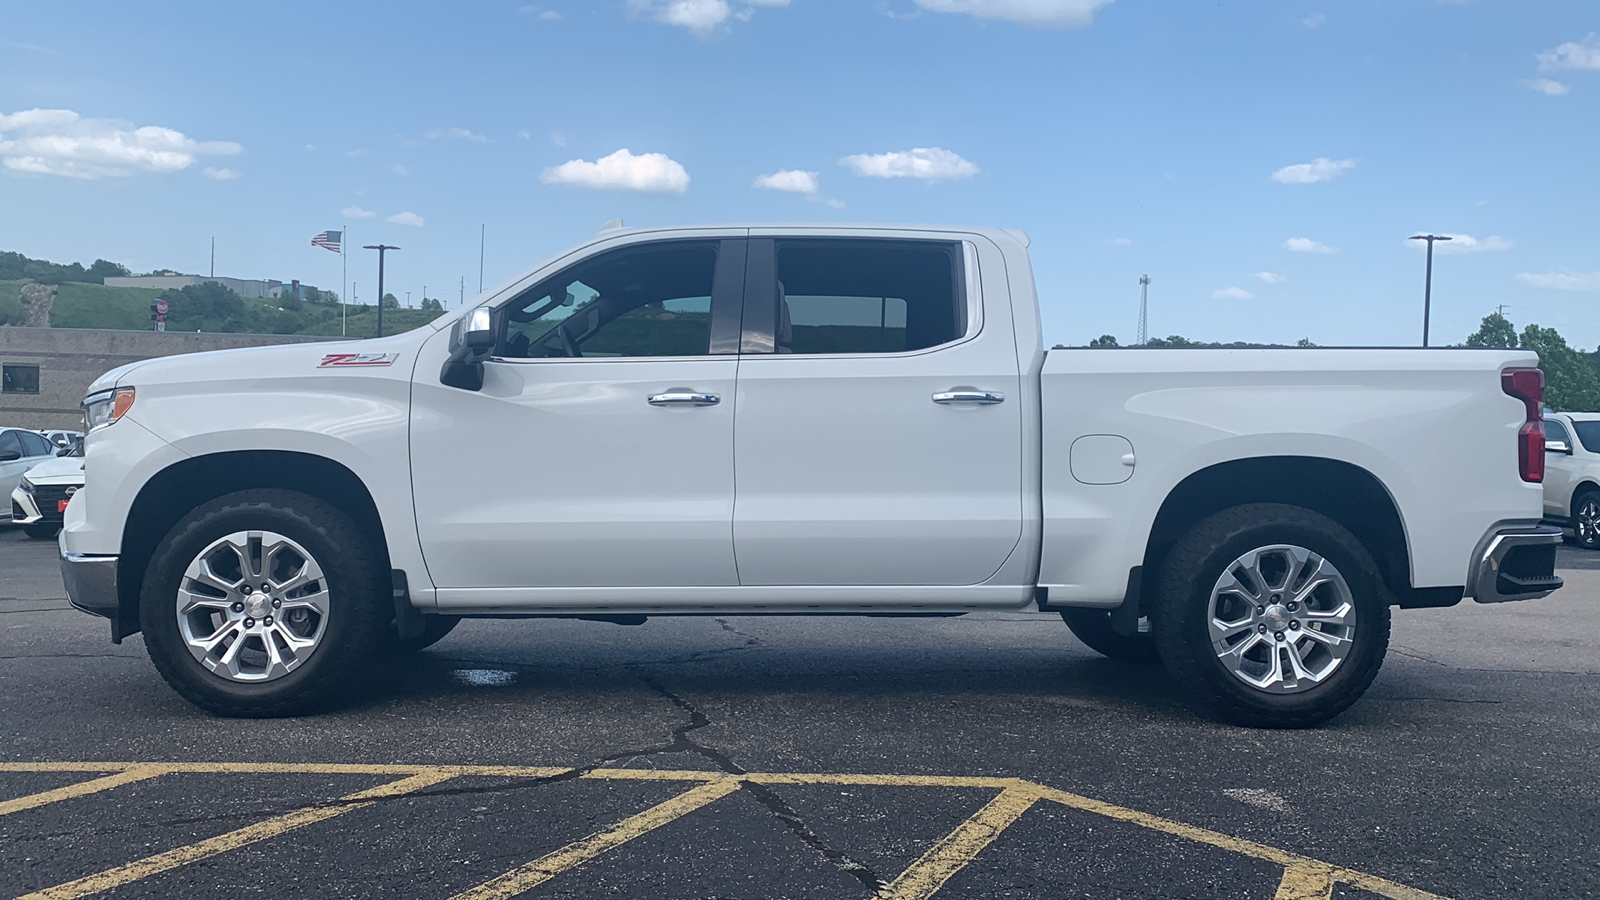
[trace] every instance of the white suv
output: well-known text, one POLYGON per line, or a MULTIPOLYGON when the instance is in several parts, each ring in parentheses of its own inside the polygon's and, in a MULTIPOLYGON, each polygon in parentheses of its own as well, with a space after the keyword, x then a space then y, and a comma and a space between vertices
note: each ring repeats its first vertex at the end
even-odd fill
POLYGON ((1547 413, 1544 418, 1546 469, 1543 484, 1545 518, 1572 527, 1575 544, 1590 549, 1600 549, 1600 413, 1547 413))

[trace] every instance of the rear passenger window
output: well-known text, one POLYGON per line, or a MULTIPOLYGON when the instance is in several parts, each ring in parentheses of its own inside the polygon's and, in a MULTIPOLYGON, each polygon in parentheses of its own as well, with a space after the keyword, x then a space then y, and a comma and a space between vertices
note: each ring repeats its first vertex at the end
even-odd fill
POLYGON ((17 433, 23 445, 25 456, 52 455, 56 448, 42 436, 28 432, 17 433))
POLYGON ((811 354, 876 354, 923 349, 956 340, 966 332, 965 299, 960 288, 960 244, 926 242, 853 241, 780 241, 776 247, 779 306, 774 344, 778 353, 811 354))

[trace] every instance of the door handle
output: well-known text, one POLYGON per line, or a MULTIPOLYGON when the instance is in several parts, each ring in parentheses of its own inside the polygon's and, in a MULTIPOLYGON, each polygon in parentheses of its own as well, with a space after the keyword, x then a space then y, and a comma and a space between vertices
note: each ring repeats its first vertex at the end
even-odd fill
POLYGON ((972 403, 982 405, 992 405, 1002 403, 1005 399, 1002 393, 987 391, 960 389, 933 394, 932 401, 939 404, 972 403))
POLYGON ((669 391, 649 396, 647 401, 650 405, 659 407, 674 406, 710 406, 720 403, 720 396, 713 393, 686 391, 669 391))

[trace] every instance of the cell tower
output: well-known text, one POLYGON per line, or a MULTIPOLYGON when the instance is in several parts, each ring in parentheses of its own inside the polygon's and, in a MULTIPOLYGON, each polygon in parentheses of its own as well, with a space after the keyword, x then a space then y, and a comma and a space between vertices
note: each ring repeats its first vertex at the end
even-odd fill
POLYGON ((1151 279, 1146 275, 1142 275, 1139 281, 1141 288, 1141 297, 1136 344, 1142 346, 1148 342, 1147 312, 1148 286, 1151 279))

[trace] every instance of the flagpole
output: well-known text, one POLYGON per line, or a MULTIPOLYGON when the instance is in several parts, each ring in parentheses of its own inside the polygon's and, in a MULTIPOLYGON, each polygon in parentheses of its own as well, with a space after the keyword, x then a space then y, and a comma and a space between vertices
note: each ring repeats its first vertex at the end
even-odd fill
POLYGON ((347 225, 342 225, 340 247, 342 268, 341 303, 341 336, 347 336, 346 325, 346 305, 348 298, 348 290, 346 248, 347 244, 347 225))

